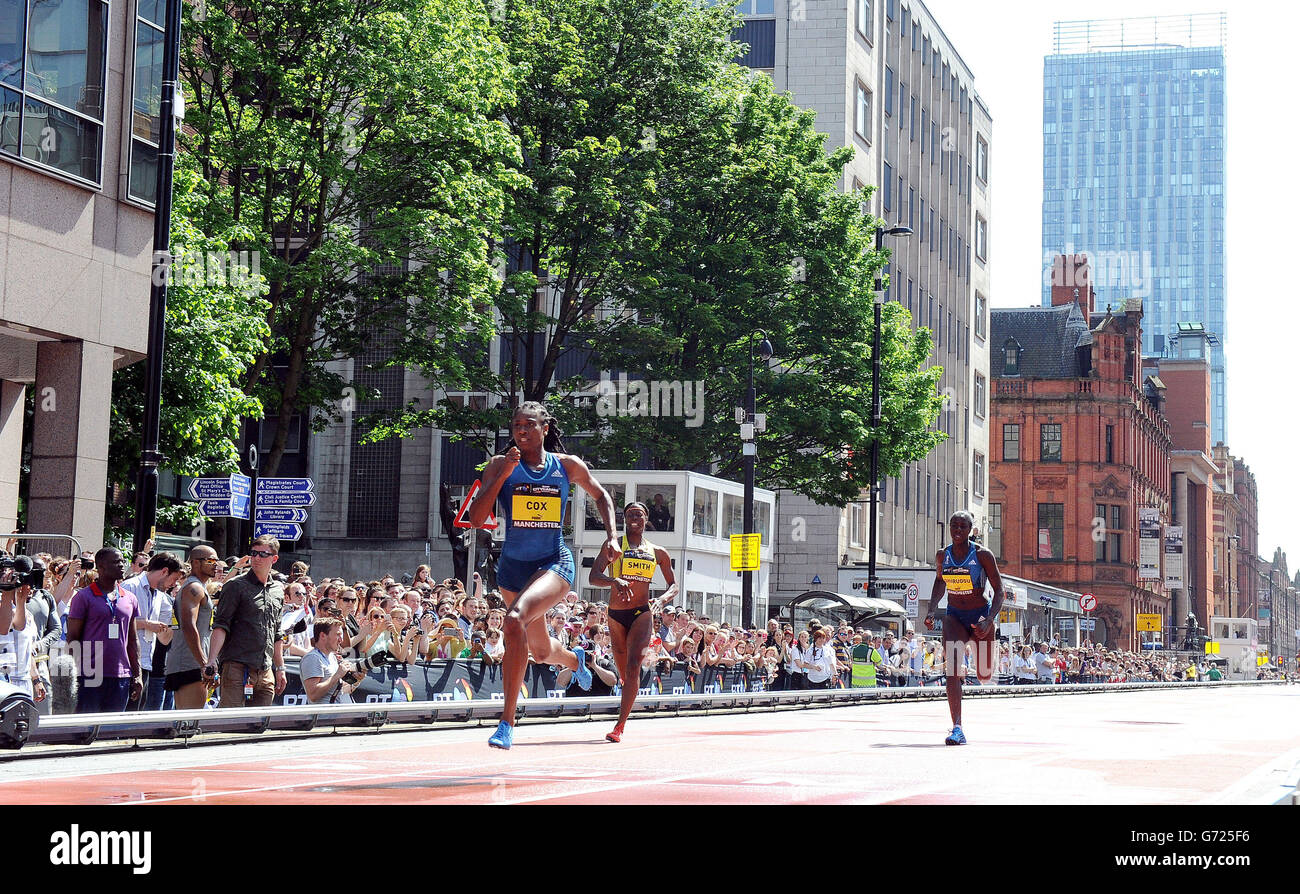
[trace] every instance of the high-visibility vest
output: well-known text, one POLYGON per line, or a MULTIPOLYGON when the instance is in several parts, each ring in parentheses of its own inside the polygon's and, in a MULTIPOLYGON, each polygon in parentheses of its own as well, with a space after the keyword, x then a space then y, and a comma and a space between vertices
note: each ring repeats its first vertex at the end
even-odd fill
MULTIPOLYGON (((851 665, 851 688, 874 688, 877 684, 877 666, 872 660, 852 660, 851 665)), ((881 659, 880 652, 872 647, 869 658, 881 659)))

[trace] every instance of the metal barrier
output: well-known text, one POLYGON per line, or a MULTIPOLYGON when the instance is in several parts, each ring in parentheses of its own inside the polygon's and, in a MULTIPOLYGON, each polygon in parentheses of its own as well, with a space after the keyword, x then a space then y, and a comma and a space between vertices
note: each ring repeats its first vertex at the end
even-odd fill
MULTIPOLYGON (((190 741, 202 735, 259 734, 267 732, 300 732, 339 728, 377 728, 392 725, 499 720, 501 709, 499 698, 450 700, 339 705, 299 705, 264 708, 205 709, 182 711, 65 715, 41 718, 28 743, 46 745, 85 745, 95 742, 147 739, 190 741)), ((934 687, 899 687, 889 688, 663 694, 640 694, 633 711, 642 715, 695 712, 725 709, 839 707, 873 702, 945 700, 945 690, 934 687)), ((1221 681, 1196 683, 1069 684, 1048 686, 981 686, 964 688, 964 698, 1012 697, 1017 698, 1089 693, 1108 693, 1179 688, 1266 685, 1273 681, 1221 681)), ((525 720, 618 714, 618 696, 581 697, 520 698, 518 718, 525 720)), ((0 753, 0 761, 20 755, 0 753)))
POLYGON ((32 540, 46 540, 55 539, 71 541, 76 548, 73 554, 74 558, 82 552, 80 542, 74 536, 65 534, 21 533, 11 534, 6 540, 13 540, 22 542, 32 540))

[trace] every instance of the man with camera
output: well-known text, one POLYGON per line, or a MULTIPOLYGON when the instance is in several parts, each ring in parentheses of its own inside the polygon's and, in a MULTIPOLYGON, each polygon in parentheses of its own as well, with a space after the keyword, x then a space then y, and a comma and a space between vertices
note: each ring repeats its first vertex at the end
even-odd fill
MULTIPOLYGON (((156 637, 165 644, 170 641, 172 633, 170 623, 172 608, 171 600, 166 594, 183 576, 180 559, 167 551, 147 558, 144 570, 122 582, 121 589, 135 596, 140 612, 134 626, 138 641, 143 685, 147 690, 153 668, 151 663, 156 637)), ((142 710, 139 700, 132 699, 126 710, 142 710)))
POLYGON ((120 587, 127 566, 123 554, 115 548, 105 547, 95 553, 96 580, 75 594, 70 603, 67 621, 67 639, 79 652, 77 713, 122 712, 130 699, 140 699, 143 689, 138 643, 134 631, 139 609, 135 596, 120 587))
POLYGON ((313 625, 312 650, 302 657, 300 664, 300 676, 309 703, 352 704, 351 694, 359 680, 355 673, 355 667, 351 661, 340 661, 337 654, 341 649, 345 633, 345 623, 338 617, 319 617, 313 625))
POLYGON ((220 666, 220 708, 242 707, 249 696, 253 707, 270 706, 276 694, 283 692, 287 682, 280 629, 284 600, 284 586, 272 572, 279 553, 279 539, 265 535, 254 539, 250 553, 249 571, 224 582, 213 622, 207 666, 203 669, 205 681, 216 680, 220 666))
POLYGON ((26 565, 4 556, 5 571, 0 583, 0 679, 17 687, 33 698, 38 703, 46 703, 47 687, 37 672, 36 645, 42 634, 39 625, 28 606, 34 589, 41 586, 45 567, 38 562, 34 564, 26 557, 19 557, 26 565))

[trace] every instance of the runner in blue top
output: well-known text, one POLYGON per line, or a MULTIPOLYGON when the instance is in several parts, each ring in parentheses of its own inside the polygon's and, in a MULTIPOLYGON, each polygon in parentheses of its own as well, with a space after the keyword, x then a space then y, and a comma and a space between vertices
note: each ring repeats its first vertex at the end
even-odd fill
POLYGON ((488 744, 505 750, 511 747, 517 701, 531 651, 532 660, 540 664, 561 665, 573 669, 579 686, 589 690, 592 676, 581 647, 571 653, 551 637, 545 622, 545 611, 563 601, 575 581, 574 559, 563 540, 563 522, 571 483, 580 486, 595 499, 606 530, 605 562, 617 561, 621 552, 615 532, 613 501, 580 458, 564 453, 557 426, 542 404, 528 401, 515 410, 511 421, 512 443, 503 455, 494 456, 485 470, 481 491, 469 509, 469 522, 480 528, 499 497, 502 504, 506 535, 497 567, 498 584, 508 608, 503 627, 505 644, 502 673, 504 692, 502 719, 488 744))
MULTIPOLYGON (((991 681, 995 668, 995 625, 1004 597, 1002 582, 994 554, 970 541, 973 524, 973 516, 964 510, 954 513, 950 520, 951 545, 936 554, 936 578, 931 595, 931 606, 936 606, 946 590, 948 601, 942 629, 945 660, 946 688, 953 728, 944 742, 949 745, 965 745, 966 741, 961 725, 961 704, 967 642, 975 641, 976 675, 984 686, 991 681), (994 589, 991 603, 985 596, 985 581, 994 589)), ((925 620, 927 627, 933 627, 933 608, 925 620)))

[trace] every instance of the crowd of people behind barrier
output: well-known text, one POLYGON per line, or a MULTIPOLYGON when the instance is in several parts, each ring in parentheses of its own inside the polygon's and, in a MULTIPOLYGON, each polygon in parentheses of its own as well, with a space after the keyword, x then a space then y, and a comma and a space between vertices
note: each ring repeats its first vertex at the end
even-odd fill
MULTIPOLYGON (((369 581, 313 580, 306 564, 297 561, 286 575, 274 574, 284 587, 280 629, 285 656, 307 657, 333 626, 342 628, 330 657, 331 685, 376 664, 461 659, 499 664, 504 653, 503 626, 507 607, 498 591, 486 591, 477 573, 470 593, 458 579, 434 580, 427 564, 399 580, 390 574, 369 581)), ((692 608, 652 605, 654 634, 643 658, 643 670, 666 674, 678 669, 693 677, 722 667, 742 674, 751 688, 798 689, 943 685, 945 664, 938 640, 918 635, 909 625, 902 634, 813 620, 798 627, 770 619, 763 629, 745 629, 700 615, 692 608)), ((68 666, 68 616, 75 595, 88 589, 98 576, 90 553, 72 559, 44 554, 35 557, 47 570, 39 586, 18 589, 28 605, 24 630, 7 630, 0 638, 0 675, 30 691, 46 714, 87 710, 74 691, 79 669, 68 666)), ((1040 685, 1071 683, 1173 682, 1221 679, 1222 671, 1211 663, 1155 653, 1136 653, 1093 644, 1031 643, 999 641, 995 683, 1040 685)), ((173 692, 163 685, 167 651, 188 646, 180 637, 174 604, 191 567, 170 554, 135 553, 122 586, 143 595, 134 626, 145 683, 130 709, 159 710, 173 708, 173 692)), ((580 645, 595 656, 597 695, 619 685, 612 661, 606 602, 585 602, 569 591, 566 600, 545 613, 550 634, 568 648, 580 645)), ((216 605, 225 584, 247 570, 248 556, 218 560, 205 587, 216 605)), ((1281 678, 1280 670, 1261 669, 1259 678, 1281 678)), ((975 683, 972 660, 967 656, 967 682, 975 683)), ((356 684, 338 683, 336 688, 348 691, 356 684)), ((208 686, 209 706, 218 687, 208 686)))

